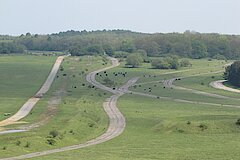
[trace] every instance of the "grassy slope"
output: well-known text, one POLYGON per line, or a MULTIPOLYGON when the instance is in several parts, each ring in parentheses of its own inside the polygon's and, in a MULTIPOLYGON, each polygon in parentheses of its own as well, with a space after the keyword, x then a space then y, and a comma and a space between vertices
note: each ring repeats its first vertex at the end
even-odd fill
MULTIPOLYGON (((60 153, 32 159, 71 159, 108 160, 120 160, 127 159, 131 160, 169 159, 190 160, 195 159, 237 159, 240 155, 239 151, 240 145, 239 141, 240 127, 235 125, 236 119, 239 118, 240 109, 233 108, 217 107, 205 105, 196 105, 184 103, 177 103, 169 101, 147 98, 133 95, 129 95, 121 98, 117 105, 124 114, 127 121, 127 126, 125 132, 114 140, 95 146, 79 150, 60 153), (202 130, 199 126, 202 124, 207 128, 202 130), (187 124, 189 120, 190 124, 187 124)), ((202 73, 221 70, 223 62, 219 61, 213 61, 209 62, 205 60, 193 61, 193 70, 186 72, 167 74, 164 73, 175 71, 159 70, 149 70, 146 64, 143 68, 133 69, 127 69, 119 67, 108 72, 108 76, 115 81, 119 85, 123 83, 132 76, 140 76, 140 82, 148 82, 154 80, 159 80, 182 76, 187 76, 202 73), (120 77, 110 76, 113 72, 124 72, 128 71, 128 76, 119 78, 120 77), (153 75, 159 75, 161 76, 147 78, 143 77, 142 70, 144 74, 153 75), (206 69, 199 69, 202 67, 206 69)), ((232 103, 239 103, 235 101, 232 102, 214 98, 208 98, 185 92, 179 92, 175 90, 168 89, 162 90, 162 83, 157 83, 157 88, 153 89, 153 93, 155 94, 172 96, 176 98, 182 98, 199 100, 209 102, 221 103, 225 104, 232 103)), ((198 89, 220 93, 207 86, 208 82, 221 76, 221 73, 214 74, 215 78, 211 78, 212 75, 187 78, 176 83, 183 83, 190 80, 184 84, 188 84, 194 88, 198 89), (200 84, 204 81, 204 85, 200 84)), ((227 94, 224 92, 222 93, 235 98, 237 94, 227 94)), ((142 90, 144 86, 136 88, 136 90, 142 90)), ((102 78, 98 77, 99 81, 102 78)))
POLYGON ((102 65, 102 57, 96 57, 92 58, 84 57, 79 58, 71 57, 65 60, 63 64, 64 71, 58 73, 59 78, 56 79, 51 89, 48 93, 35 107, 30 115, 22 121, 35 122, 41 120, 41 114, 47 111, 46 107, 49 99, 54 95, 54 92, 60 89, 64 89, 66 93, 61 103, 58 107, 56 115, 45 125, 25 133, 18 133, 0 136, 0 157, 7 157, 20 154, 60 147, 84 142, 97 136, 104 132, 107 126, 107 117, 102 107, 102 104, 105 98, 109 96, 109 92, 104 95, 103 91, 87 88, 88 84, 85 79, 86 73, 105 66, 102 65), (56 144, 52 146, 47 143, 47 137, 52 130, 56 130, 62 135, 55 138, 56 144), (21 145, 17 147, 16 142, 21 140, 21 145), (24 147, 28 141, 30 144, 29 148, 24 147), (5 145, 7 150, 1 150, 5 145), (95 62, 89 65, 89 61, 95 62), (62 76, 65 72, 68 76, 62 76), (86 86, 82 86, 82 82, 86 84, 86 86), (74 85, 78 88, 73 88, 74 85), (85 73, 81 74, 83 70, 85 73))
POLYGON ((188 88, 196 89, 201 91, 205 91, 210 93, 214 93, 226 96, 232 97, 239 98, 239 95, 235 93, 231 92, 228 92, 223 90, 215 89, 209 85, 210 82, 223 79, 222 74, 215 74, 211 75, 207 75, 192 77, 187 78, 180 81, 176 81, 175 84, 179 86, 182 86, 188 88), (201 84, 203 81, 204 85, 201 84), (213 75, 214 77, 214 78, 212 77, 213 75))
POLYGON ((123 62, 119 67, 109 70, 107 76, 103 73, 99 73, 99 74, 96 78, 99 82, 103 83, 103 79, 107 77, 115 81, 117 86, 121 86, 124 83, 131 77, 135 76, 139 76, 140 78, 138 82, 139 83, 143 82, 147 82, 159 80, 170 79, 175 77, 196 75, 200 73, 207 73, 211 74, 213 72, 224 70, 222 66, 227 63, 224 61, 219 61, 217 60, 209 61, 205 59, 203 60, 190 60, 193 65, 192 67, 187 67, 181 68, 178 70, 171 70, 173 69, 165 70, 151 69, 151 64, 147 63, 144 63, 141 67, 137 68, 125 68, 123 62), (118 74, 116 77, 115 74, 120 72, 124 73, 127 72, 125 78, 122 74, 118 74), (99 76, 102 75, 101 77, 99 76))
POLYGON ((240 145, 239 140, 240 128, 233 124, 240 113, 240 109, 207 106, 186 104, 179 104, 167 101, 154 100, 150 98, 145 98, 133 96, 125 96, 119 101, 118 105, 127 118, 127 127, 124 133, 119 137, 109 142, 92 147, 79 150, 60 153, 32 159, 68 159, 111 160, 121 160, 125 159, 134 160, 145 159, 143 160, 160 159, 184 160, 201 159, 235 159, 240 156, 239 149, 240 145), (208 127, 204 131, 199 127, 200 123, 205 125, 208 127), (191 124, 186 124, 189 120, 191 124))
POLYGON ((4 113, 15 113, 29 97, 33 96, 43 83, 47 77, 56 58, 56 57, 32 56, 0 56, 0 89, 1 87, 0 94, 0 120, 5 119, 4 113))

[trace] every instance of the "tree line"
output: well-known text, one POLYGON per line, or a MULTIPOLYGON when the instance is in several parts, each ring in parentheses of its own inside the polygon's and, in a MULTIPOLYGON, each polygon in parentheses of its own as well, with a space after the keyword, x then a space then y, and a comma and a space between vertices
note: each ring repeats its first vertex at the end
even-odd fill
POLYGON ((220 59, 240 59, 240 36, 234 35, 225 35, 213 33, 211 34, 203 34, 195 32, 187 31, 183 33, 168 33, 164 34, 160 33, 152 34, 133 32, 125 30, 93 31, 90 32, 86 31, 75 31, 71 30, 71 31, 62 32, 54 34, 44 35, 33 34, 28 33, 17 37, 9 36, 0 36, 0 53, 21 53, 28 50, 49 51, 64 51, 76 56, 85 55, 106 54, 118 57, 126 57, 130 54, 136 52, 145 52, 148 56, 155 57, 170 55, 177 55, 181 57, 195 58, 196 59, 210 57, 220 59))
POLYGON ((126 63, 125 66, 128 67, 135 68, 141 66, 142 62, 151 63, 152 68, 159 69, 178 69, 181 67, 187 67, 192 66, 192 65, 188 59, 183 59, 179 60, 179 57, 175 55, 173 55, 165 57, 155 58, 149 59, 145 54, 141 53, 135 53, 128 55, 126 59, 126 63))

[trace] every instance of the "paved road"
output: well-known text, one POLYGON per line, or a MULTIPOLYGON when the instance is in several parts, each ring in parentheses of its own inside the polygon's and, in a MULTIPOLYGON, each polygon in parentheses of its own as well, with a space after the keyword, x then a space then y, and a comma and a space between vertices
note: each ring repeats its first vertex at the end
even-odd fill
POLYGON ((218 80, 220 81, 215 81, 210 83, 210 87, 211 86, 215 88, 224 90, 237 93, 240 93, 240 90, 228 87, 222 84, 227 81, 225 80, 218 80))
POLYGON ((115 90, 112 89, 101 84, 95 80, 95 77, 96 73, 118 66, 119 64, 117 59, 108 57, 112 62, 112 66, 99 70, 93 72, 88 74, 86 78, 88 82, 92 83, 95 86, 99 88, 110 92, 114 94, 109 98, 107 98, 103 105, 104 109, 107 114, 109 118, 109 126, 106 132, 100 136, 96 138, 86 142, 86 143, 75 145, 59 148, 45 151, 32 153, 24 155, 13 157, 0 159, 1 160, 15 160, 24 159, 42 156, 60 152, 78 149, 102 143, 112 139, 118 136, 123 132, 126 125, 125 119, 121 112, 118 109, 116 105, 118 98, 126 93, 129 93, 128 88, 133 85, 138 79, 138 77, 133 78, 129 80, 126 84, 119 88, 115 90))
POLYGON ((56 61, 47 79, 40 89, 35 95, 35 96, 31 98, 21 107, 17 113, 10 117, 2 121, 0 121, 0 127, 1 127, 16 123, 16 122, 25 117, 29 114, 32 109, 41 98, 49 89, 50 88, 55 77, 62 62, 65 56, 59 56, 56 61))

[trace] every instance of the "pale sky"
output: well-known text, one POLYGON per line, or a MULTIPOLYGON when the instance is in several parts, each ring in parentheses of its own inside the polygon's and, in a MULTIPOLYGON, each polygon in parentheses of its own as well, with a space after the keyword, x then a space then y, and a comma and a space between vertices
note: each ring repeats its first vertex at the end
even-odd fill
POLYGON ((68 30, 90 30, 115 29, 125 29, 135 31, 148 33, 163 32, 183 32, 186 30, 192 30, 207 33, 211 32, 229 34, 240 34, 240 0, 0 0, 0 34, 20 35, 20 34, 29 32, 35 34, 35 33, 42 34, 55 33, 68 30))

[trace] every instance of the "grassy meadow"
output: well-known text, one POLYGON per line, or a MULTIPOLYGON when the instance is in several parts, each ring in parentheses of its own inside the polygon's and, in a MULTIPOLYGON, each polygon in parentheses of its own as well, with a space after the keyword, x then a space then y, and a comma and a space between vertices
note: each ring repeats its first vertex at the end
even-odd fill
MULTIPOLYGON (((239 141, 240 129, 235 123, 239 117, 240 109, 236 108, 227 107, 185 103, 178 103, 170 100, 166 100, 150 98, 130 94, 121 97, 117 105, 125 116, 127 121, 127 125, 123 134, 116 138, 108 142, 98 145, 78 150, 64 152, 36 158, 31 158, 35 160, 46 159, 60 159, 64 156, 64 159, 113 160, 126 160, 124 159, 135 160, 170 159, 175 160, 212 159, 216 160, 223 159, 238 159, 240 145, 239 141)), ((116 86, 120 86, 132 77, 139 76, 140 78, 138 82, 140 86, 130 88, 131 91, 145 92, 150 94, 194 101, 222 104, 232 104, 239 105, 239 100, 222 99, 204 96, 185 91, 168 88, 163 88, 162 82, 153 82, 178 77, 187 77, 173 83, 176 85, 222 95, 228 96, 234 98, 239 98, 238 94, 228 92, 215 89, 209 86, 210 81, 221 79, 223 71, 223 65, 228 62, 215 60, 211 61, 205 60, 192 60, 193 66, 188 68, 182 68, 178 70, 161 70, 151 69, 150 64, 144 64, 141 67, 132 69, 124 68, 124 64, 105 73, 99 73, 97 79, 102 82, 105 76, 114 81, 116 86), (149 87, 153 89, 150 93, 143 89, 148 89, 149 87), (125 77, 121 74, 127 72, 125 77)))
POLYGON ((43 83, 47 77, 50 71, 52 66, 56 59, 56 57, 34 56, 26 56, 21 55, 17 56, 0 56, 0 89, 0 120, 8 118, 4 116, 4 113, 9 113, 13 114, 25 103, 27 99, 31 97, 36 93, 43 83))
MULTIPOLYGON (((23 125, 34 124, 42 121, 47 117, 47 121, 44 121, 44 124, 27 132, 10 134, 4 135, 0 135, 0 158, 29 153, 36 151, 40 151, 80 143, 96 137, 105 131, 107 127, 108 121, 107 117, 102 107, 102 104, 106 98, 111 95, 95 88, 91 88, 85 79, 85 75, 89 72, 108 65, 110 64, 103 65, 103 59, 100 57, 86 57, 69 57, 65 59, 62 65, 62 71, 59 71, 53 85, 48 93, 43 97, 26 118, 21 120, 27 123, 8 126, 5 128, 17 128, 23 125), (49 104, 52 97, 61 96, 61 102, 56 106, 49 104), (54 134, 55 138, 50 134, 51 130, 54 134)), ((34 81, 30 82, 34 84, 34 81)))
POLYGON ((67 160, 73 159, 104 160, 122 160, 126 159, 133 160, 147 160, 158 159, 183 160, 212 159, 216 160, 223 159, 236 159, 240 156, 239 149, 240 145, 239 141, 240 127, 235 125, 236 118, 239 118, 240 110, 235 108, 216 107, 204 105, 180 104, 169 101, 140 97, 132 95, 128 95, 121 98, 118 104, 119 108, 124 114, 127 120, 127 126, 124 133, 118 137, 108 142, 79 150, 69 151, 50 155, 36 158, 31 158, 35 160, 50 159, 54 160, 63 159, 62 157, 67 160))
MULTIPOLYGON (((162 80, 180 77, 186 77, 173 83, 176 85, 235 98, 239 98, 238 94, 215 89, 208 86, 211 81, 222 79, 223 67, 228 62, 217 60, 208 61, 207 59, 201 60, 191 60, 192 67, 181 68, 178 70, 162 70, 152 69, 150 64, 146 63, 138 68, 125 68, 122 62, 120 66, 103 73, 99 73, 96 78, 99 82, 104 83, 104 78, 108 78, 113 81, 116 87, 120 86, 133 77, 140 77, 136 87, 131 87, 130 90, 178 99, 219 104, 221 105, 217 106, 175 102, 171 100, 144 97, 130 94, 124 96, 120 98, 117 104, 120 110, 124 115, 126 119, 126 127, 124 133, 117 138, 101 144, 77 150, 63 152, 40 157, 31 158, 35 160, 49 159, 52 160, 62 159, 66 160, 70 159, 99 160, 151 160, 155 159, 170 160, 190 160, 207 159, 211 160, 228 159, 239 159, 240 139, 240 126, 235 124, 236 120, 240 117, 240 108, 223 107, 221 104, 229 104, 240 105, 239 100, 235 99, 223 99, 205 96, 196 94, 186 91, 168 88, 164 88, 162 80)), ((42 117, 47 110, 49 101, 59 90, 64 91, 62 94, 62 100, 52 117, 47 124, 34 129, 28 132, 5 135, 0 135, 0 147, 6 146, 6 149, 0 149, 0 157, 6 157, 66 146, 80 143, 97 136, 104 132, 107 127, 108 121, 107 117, 102 108, 102 104, 106 98, 111 94, 94 88, 90 89, 85 79, 86 73, 105 66, 101 57, 85 57, 70 57, 65 60, 63 64, 63 71, 59 71, 58 75, 51 89, 48 93, 37 105, 29 116, 23 120, 32 123, 40 121, 42 117), (57 142, 53 145, 48 145, 49 133, 52 130, 60 132, 54 140, 57 142), (16 141, 22 141, 21 145, 16 145, 16 141), (30 147, 26 147, 26 142, 30 142, 30 147)))

